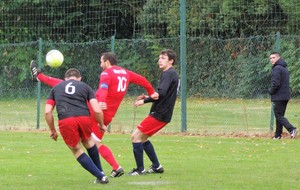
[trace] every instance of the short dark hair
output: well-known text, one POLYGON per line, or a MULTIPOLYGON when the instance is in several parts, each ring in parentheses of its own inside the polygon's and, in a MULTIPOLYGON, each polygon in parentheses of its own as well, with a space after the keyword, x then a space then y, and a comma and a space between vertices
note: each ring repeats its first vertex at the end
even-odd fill
POLYGON ((164 49, 166 50, 162 50, 160 53, 160 55, 167 55, 169 59, 169 60, 173 60, 173 66, 175 64, 176 58, 176 54, 173 50, 169 49, 164 49))
POLYGON ((272 55, 276 54, 280 56, 281 56, 279 52, 275 51, 271 52, 270 55, 272 55))
POLYGON ((102 53, 101 56, 102 58, 103 56, 103 60, 106 61, 108 60, 109 61, 111 65, 117 65, 117 61, 118 62, 116 54, 115 54, 112 52, 104 52, 106 53, 102 53))
POLYGON ((80 72, 78 72, 80 71, 74 68, 71 68, 69 69, 65 72, 64 78, 68 78, 73 77, 80 78, 81 76, 80 72))

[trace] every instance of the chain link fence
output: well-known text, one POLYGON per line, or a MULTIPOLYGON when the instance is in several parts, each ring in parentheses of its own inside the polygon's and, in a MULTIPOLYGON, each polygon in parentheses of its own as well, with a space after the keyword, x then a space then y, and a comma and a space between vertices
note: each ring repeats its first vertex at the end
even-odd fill
MULTIPOLYGON (((32 59, 36 59, 43 68, 43 73, 60 79, 68 68, 75 67, 82 72, 83 80, 93 88, 97 88, 101 71, 99 64, 100 53, 106 51, 114 51, 119 59, 119 65, 143 75, 156 87, 158 83, 160 72, 157 65, 157 60, 159 53, 162 49, 169 48, 175 50, 178 56, 175 66, 180 75, 186 75, 187 81, 187 113, 182 113, 180 93, 171 123, 162 131, 168 133, 176 133, 181 131, 181 118, 186 116, 188 133, 215 134, 228 134, 243 133, 248 134, 269 132, 272 121, 271 114, 271 104, 267 90, 270 84, 271 65, 268 59, 269 53, 275 50, 279 50, 286 61, 291 74, 292 99, 289 104, 286 115, 295 126, 299 125, 298 97, 300 88, 299 83, 298 69, 300 64, 299 53, 300 36, 280 36, 270 35, 226 40, 211 38, 187 37, 187 56, 186 73, 181 73, 179 56, 180 48, 179 38, 119 40, 113 39, 82 43, 54 43, 41 40, 33 42, 14 44, 8 44, 0 46, 1 55, 0 96, 1 100, 0 125, 0 130, 13 129, 36 129, 37 125, 41 130, 48 129, 43 118, 44 102, 51 88, 43 84, 35 83, 31 80, 29 64, 32 59), (65 56, 64 64, 58 69, 52 69, 44 65, 46 53, 52 49, 59 49, 65 56), (40 93, 40 104, 37 100, 37 93, 40 93)), ((111 125, 111 132, 129 132, 149 113, 150 105, 136 108, 132 105, 135 97, 145 91, 139 87, 132 85, 129 89, 127 96, 121 105, 115 119, 111 125)))

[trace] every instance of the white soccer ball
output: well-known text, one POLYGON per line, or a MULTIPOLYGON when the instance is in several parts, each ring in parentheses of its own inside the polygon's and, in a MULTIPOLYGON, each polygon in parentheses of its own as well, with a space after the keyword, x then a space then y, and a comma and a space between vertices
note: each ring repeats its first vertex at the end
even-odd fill
POLYGON ((52 50, 48 52, 46 56, 46 61, 47 65, 48 65, 53 68, 57 68, 61 66, 64 60, 64 57, 62 53, 58 50, 52 50))

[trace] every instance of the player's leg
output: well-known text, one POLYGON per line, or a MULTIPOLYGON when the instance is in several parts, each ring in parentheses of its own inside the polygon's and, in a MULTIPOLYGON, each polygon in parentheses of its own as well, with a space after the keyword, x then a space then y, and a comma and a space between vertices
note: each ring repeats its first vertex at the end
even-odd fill
MULTIPOLYGON (((104 132, 99 130, 98 123, 96 122, 97 121, 93 119, 92 130, 93 131, 92 136, 98 148, 98 151, 102 158, 112 167, 112 171, 110 177, 119 177, 123 175, 124 173, 124 171, 122 167, 117 162, 113 153, 109 147, 103 144, 102 145, 101 139, 103 138, 104 132)), ((105 120, 104 123, 107 123, 105 120)), ((104 117, 105 119, 105 116, 104 117)))
POLYGON ((135 176, 139 175, 143 175, 147 173, 145 169, 144 168, 143 148, 142 137, 143 137, 143 133, 138 129, 136 129, 132 134, 131 136, 133 151, 134 158, 136 163, 136 168, 132 170, 132 171, 127 174, 130 175, 135 176))
POLYGON ((137 129, 133 135, 132 137, 132 141, 133 143, 137 143, 141 141, 143 144, 143 149, 146 153, 149 159, 151 160, 152 164, 149 169, 147 173, 163 173, 164 171, 163 167, 160 164, 154 148, 152 143, 151 142, 151 141, 147 139, 152 136, 160 130, 165 126, 168 124, 165 122, 160 121, 155 118, 151 116, 147 116, 138 126, 137 129))
MULTIPOLYGON (((87 138, 88 134, 86 134, 82 136, 77 127, 77 122, 75 119, 71 118, 65 118, 67 119, 60 120, 59 123, 59 127, 61 135, 66 144, 72 152, 76 159, 84 169, 85 169, 97 178, 96 182, 105 184, 108 183, 107 177, 105 176, 103 172, 99 170, 90 157, 86 155, 82 148, 80 142, 80 140, 83 136, 84 140, 83 141, 86 147, 93 147, 93 141, 91 137, 87 138)), ((99 159, 99 155, 97 154, 98 155, 98 159, 99 159)))
POLYGON ((46 75, 45 75, 40 71, 39 70, 37 64, 33 59, 30 64, 31 73, 33 81, 39 81, 46 84, 51 87, 53 87, 57 84, 63 81, 62 79, 61 79, 50 77, 46 75))
POLYGON ((46 75, 42 73, 39 73, 37 77, 38 80, 43 83, 49 85, 47 86, 53 87, 63 81, 63 80, 56 78, 51 77, 46 75))
POLYGON ((164 171, 163 167, 160 164, 154 148, 150 140, 147 140, 147 141, 143 143, 143 148, 147 155, 150 160, 151 160, 152 164, 149 168, 147 172, 150 173, 163 173, 164 171))
MULTIPOLYGON (((73 153, 75 157, 82 167, 92 174, 93 175, 98 179, 100 179, 104 182, 102 183, 106 183, 105 175, 99 170, 90 157, 85 153, 81 147, 80 143, 78 143, 78 145, 74 147, 69 146, 70 149, 73 153)), ((108 184, 108 181, 107 182, 108 184)))

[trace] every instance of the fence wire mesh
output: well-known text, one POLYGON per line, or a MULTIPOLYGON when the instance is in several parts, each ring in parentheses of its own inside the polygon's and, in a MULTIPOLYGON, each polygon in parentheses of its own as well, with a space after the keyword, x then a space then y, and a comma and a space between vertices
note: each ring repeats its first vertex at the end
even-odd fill
MULTIPOLYGON (((292 99, 289 104, 286 115, 295 126, 299 126, 299 118, 298 99, 300 90, 299 81, 299 36, 279 36, 272 35, 224 40, 211 38, 191 37, 187 38, 187 56, 186 73, 180 73, 180 63, 179 55, 180 49, 179 38, 118 40, 120 39, 88 42, 84 43, 54 43, 41 40, 33 42, 14 44, 8 44, 0 46, 1 56, 0 95, 1 99, 0 124, 0 129, 36 129, 38 115, 40 120, 40 129, 47 129, 43 116, 43 108, 45 100, 50 90, 48 86, 41 84, 41 109, 37 110, 37 88, 39 84, 32 82, 29 67, 31 59, 39 60, 45 74, 58 78, 62 77, 67 68, 74 67, 79 69, 82 73, 84 81, 96 90, 98 85, 100 72, 99 61, 100 52, 113 50, 117 54, 120 66, 127 68, 143 75, 156 87, 158 83, 160 72, 157 65, 158 54, 163 49, 167 48, 174 49, 178 55, 175 67, 181 75, 186 75, 187 81, 187 132, 207 134, 258 133, 268 132, 270 128, 271 104, 267 90, 270 84, 271 65, 268 59, 269 53, 279 47, 283 58, 288 64, 291 76, 292 99), (52 49, 59 49, 65 56, 64 64, 58 69, 51 69, 45 65, 45 54, 52 49)), ((130 132, 149 112, 150 106, 134 108, 132 104, 136 95, 145 92, 140 87, 130 86, 128 93, 111 125, 111 132, 130 132)), ((180 93, 179 95, 172 121, 163 131, 170 133, 181 131, 181 122, 182 118, 180 93)))

